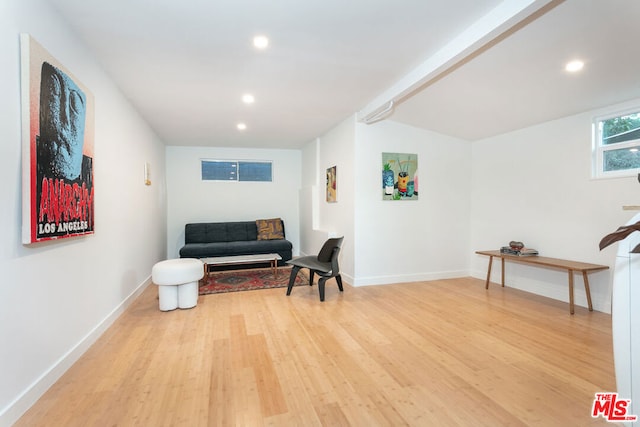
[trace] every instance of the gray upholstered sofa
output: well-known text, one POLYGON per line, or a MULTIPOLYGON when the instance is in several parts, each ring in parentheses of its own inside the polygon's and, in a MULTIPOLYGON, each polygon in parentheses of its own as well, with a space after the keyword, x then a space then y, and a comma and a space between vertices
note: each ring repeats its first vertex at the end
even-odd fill
POLYGON ((287 240, 284 233, 284 222, 279 218, 261 220, 234 222, 190 223, 185 225, 185 245, 179 250, 180 258, 199 258, 240 255, 277 253, 283 258, 278 264, 283 264, 292 258, 292 243, 287 240))

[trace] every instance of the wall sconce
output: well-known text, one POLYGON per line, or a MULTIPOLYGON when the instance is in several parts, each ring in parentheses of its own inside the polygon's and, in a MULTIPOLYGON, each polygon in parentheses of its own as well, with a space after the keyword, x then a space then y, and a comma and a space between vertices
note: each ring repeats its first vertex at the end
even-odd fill
POLYGON ((147 162, 145 162, 144 167, 144 184, 148 186, 152 185, 151 184, 150 175, 150 164, 147 162))

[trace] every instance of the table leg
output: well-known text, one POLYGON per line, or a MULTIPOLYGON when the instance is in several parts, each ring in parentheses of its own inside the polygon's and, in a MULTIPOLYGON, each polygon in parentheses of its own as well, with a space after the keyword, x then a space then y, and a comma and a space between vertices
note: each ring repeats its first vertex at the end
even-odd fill
POLYGON ((574 286, 573 271, 569 269, 568 273, 569 285, 569 290, 570 310, 570 314, 574 315, 574 286))
POLYGON ((501 258, 501 284, 503 288, 505 285, 505 259, 503 258, 501 258))
POLYGON ((488 289, 489 287, 490 278, 491 270, 492 266, 493 256, 489 256, 488 272, 487 273, 485 289, 488 289))
POLYGON ((277 260, 273 259, 275 260, 270 261, 272 262, 272 268, 275 280, 276 278, 277 280, 277 260))
POLYGON ((590 289, 588 280, 587 273, 586 271, 583 271, 583 277, 585 289, 588 305, 589 311, 593 311, 592 302, 590 293, 590 289))

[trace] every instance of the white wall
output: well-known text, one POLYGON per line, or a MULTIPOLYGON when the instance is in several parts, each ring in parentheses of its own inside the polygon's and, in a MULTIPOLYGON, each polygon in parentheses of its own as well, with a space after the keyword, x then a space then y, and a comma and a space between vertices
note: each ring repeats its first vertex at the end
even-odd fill
POLYGON ((292 242, 294 255, 299 254, 299 207, 298 198, 301 180, 301 154, 299 150, 286 150, 172 146, 167 148, 167 188, 168 200, 167 229, 167 252, 169 258, 179 257, 179 250, 184 244, 184 228, 186 223, 197 222, 251 221, 258 219, 280 217, 284 220, 286 239, 292 242), (257 160, 266 160, 273 161, 273 182, 229 182, 201 181, 200 159, 257 160))
MULTIPOLYGON (((319 217, 318 226, 320 230, 326 233, 322 240, 334 236, 344 236, 344 240, 341 248, 340 259, 341 276, 349 283, 354 284, 355 268, 355 256, 354 251, 355 245, 354 222, 355 202, 355 183, 356 179, 355 168, 355 115, 352 115, 319 138, 320 146, 318 160, 319 169, 317 173, 319 183, 317 196, 319 200, 319 217), (336 202, 330 203, 326 201, 326 173, 327 169, 336 165, 336 202)), ((320 249, 321 245, 316 248, 315 253, 320 249)))
POLYGON ((304 185, 301 190, 301 208, 303 229, 301 230, 303 255, 316 255, 328 237, 344 236, 340 257, 340 269, 343 280, 351 284, 354 280, 354 254, 355 240, 354 236, 355 172, 354 146, 355 142, 355 115, 349 117, 315 140, 303 147, 303 172, 302 181, 304 185), (334 165, 336 168, 337 193, 336 202, 326 202, 326 170, 334 165))
POLYGON ((307 145, 303 151, 303 191, 311 193, 316 205, 314 225, 318 230, 310 230, 306 224, 314 221, 306 219, 302 231, 304 248, 319 246, 330 231, 346 237, 341 254, 341 268, 344 279, 352 285, 384 284, 411 281, 466 276, 469 269, 469 247, 471 150, 470 143, 390 121, 367 125, 357 123, 355 117, 349 117, 327 133, 307 145), (383 201, 381 193, 382 152, 418 153, 420 186, 419 200, 398 202, 383 201), (327 167, 337 166, 337 203, 326 203, 325 198, 325 174, 327 167))
POLYGON ((131 107, 78 39, 66 28, 64 23, 45 0, 4 0, 0 5, 0 89, 3 101, 0 105, 0 166, 5 180, 0 188, 0 221, 5 231, 0 242, 0 302, 0 425, 10 425, 74 362, 117 316, 136 293, 149 283, 152 264, 165 256, 165 218, 166 206, 164 168, 164 147, 131 107), (21 141, 19 36, 21 32, 29 33, 91 90, 95 98, 95 235, 25 246, 21 244, 21 141), (153 186, 145 186, 143 182, 144 162, 151 162, 153 186))
POLYGON ((355 177, 355 285, 381 284, 466 276, 469 268, 470 178, 471 163, 470 144, 457 139, 387 120, 373 125, 356 124, 355 177), (382 201, 382 152, 418 153, 419 199, 403 201, 382 201))
MULTIPOLYGON (((625 178, 596 180, 591 178, 591 123, 593 117, 602 114, 601 110, 568 117, 473 143, 471 250, 497 249, 512 240, 521 240, 528 246, 538 249, 541 255, 614 266, 615 249, 599 251, 598 244, 603 236, 613 231, 632 217, 633 212, 621 210, 623 205, 637 205, 640 198, 640 188, 635 178, 625 178)), ((507 285, 568 302, 568 282, 566 272, 540 269, 507 262, 507 285)), ((611 270, 589 274, 594 309, 610 313, 611 270)), ((488 258, 472 254, 472 276, 485 278, 488 258)), ((577 275, 575 282, 576 305, 587 306, 582 278, 577 275)), ((493 268, 492 281, 500 282, 500 264, 493 268)))
POLYGON ((320 138, 317 138, 302 148, 302 186, 299 192, 300 230, 300 255, 310 255, 317 254, 319 249, 327 239, 328 235, 327 231, 320 230, 319 226, 320 220, 320 204, 325 202, 323 197, 325 189, 324 175, 321 171, 319 164, 320 158, 320 138))

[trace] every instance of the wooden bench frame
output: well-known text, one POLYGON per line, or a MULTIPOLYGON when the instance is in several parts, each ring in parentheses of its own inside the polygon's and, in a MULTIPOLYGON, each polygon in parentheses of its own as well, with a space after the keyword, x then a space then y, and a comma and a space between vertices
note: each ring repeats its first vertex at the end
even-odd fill
POLYGON ((476 254, 490 256, 489 261, 485 288, 489 289, 490 278, 493 258, 497 257, 501 259, 501 286, 505 287, 505 260, 516 262, 528 265, 566 270, 568 273, 570 314, 574 314, 574 272, 582 273, 585 288, 589 312, 593 310, 587 273, 609 269, 609 266, 546 257, 538 256, 520 256, 501 253, 499 250, 489 250, 487 251, 475 251, 476 254))

